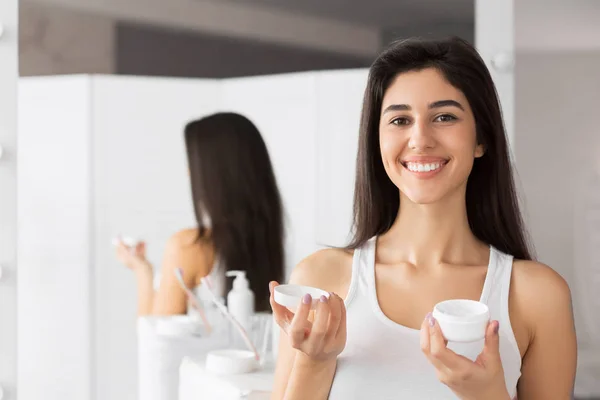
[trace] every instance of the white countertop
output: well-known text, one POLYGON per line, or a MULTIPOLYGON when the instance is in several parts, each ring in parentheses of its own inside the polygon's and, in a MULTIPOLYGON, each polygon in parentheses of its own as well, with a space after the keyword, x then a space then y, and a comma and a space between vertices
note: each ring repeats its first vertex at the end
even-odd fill
POLYGON ((269 400, 274 378, 274 364, 268 361, 262 369, 251 373, 232 375, 218 375, 206 370, 204 366, 204 357, 192 356, 183 358, 179 371, 179 400, 236 400, 240 399, 255 400, 269 400))
POLYGON ((166 336, 157 333, 157 322, 163 317, 140 317, 138 321, 138 400, 232 400, 243 399, 264 400, 269 399, 273 383, 274 365, 270 356, 262 370, 247 374, 233 375, 216 375, 204 369, 204 362, 206 355, 209 351, 224 348, 224 340, 195 337, 190 335, 166 336), (247 397, 241 396, 248 391, 247 397))

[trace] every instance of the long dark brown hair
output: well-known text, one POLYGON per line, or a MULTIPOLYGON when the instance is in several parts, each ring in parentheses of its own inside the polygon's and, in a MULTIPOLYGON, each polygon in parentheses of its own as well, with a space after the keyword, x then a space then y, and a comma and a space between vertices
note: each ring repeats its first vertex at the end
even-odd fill
POLYGON ((484 146, 485 154, 480 158, 476 158, 467 182, 466 197, 467 216, 471 230, 478 239, 516 258, 530 260, 532 256, 526 236, 515 187, 508 146, 499 100, 492 78, 484 62, 474 47, 464 40, 454 37, 443 40, 427 40, 415 38, 394 42, 375 60, 370 69, 364 97, 359 139, 355 184, 353 237, 347 248, 352 249, 359 247, 372 237, 384 233, 390 229, 396 218, 400 207, 398 189, 386 174, 380 155, 379 132, 380 115, 384 94, 397 75, 406 72, 434 68, 444 75, 446 80, 466 96, 475 117, 477 141, 484 146))
MULTIPOLYGON (((198 241, 210 240, 221 264, 228 270, 245 270, 255 296, 255 307, 257 311, 270 310, 268 282, 272 280, 281 281, 284 271, 284 231, 282 202, 266 145, 254 124, 244 116, 233 113, 217 113, 189 123, 185 126, 185 140, 190 172, 193 202, 199 230, 198 241), (206 215, 211 219, 211 227, 205 226, 206 215)), ((231 288, 231 281, 226 287, 231 288)))

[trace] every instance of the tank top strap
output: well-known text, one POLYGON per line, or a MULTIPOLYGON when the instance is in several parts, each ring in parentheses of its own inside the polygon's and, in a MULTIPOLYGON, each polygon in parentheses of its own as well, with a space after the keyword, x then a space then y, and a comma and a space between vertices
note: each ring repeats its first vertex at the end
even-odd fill
POLYGON ((498 266, 499 258, 499 252, 492 246, 490 246, 489 261, 483 288, 481 294, 480 301, 484 303, 489 305, 490 298, 494 292, 495 288, 498 284, 500 278, 501 270, 498 266))
MULTIPOLYGON (((495 259, 495 271, 492 286, 491 284, 486 304, 487 304, 494 319, 498 319, 501 330, 517 354, 520 354, 517 342, 511 325, 509 309, 509 298, 511 279, 513 267, 513 256, 504 253, 492 247, 492 251, 495 259)), ((518 357, 519 362, 519 366, 518 370, 520 370, 520 357, 518 357)))
POLYGON ((499 311, 508 307, 508 293, 512 271, 513 257, 502 252, 490 245, 490 260, 488 274, 482 296, 482 301, 491 306, 496 306, 499 311))
POLYGON ((373 237, 359 247, 354 250, 352 264, 352 273, 350 285, 345 301, 347 307, 355 296, 359 295, 364 295, 368 294, 370 282, 369 277, 374 267, 374 254, 376 237, 373 237))

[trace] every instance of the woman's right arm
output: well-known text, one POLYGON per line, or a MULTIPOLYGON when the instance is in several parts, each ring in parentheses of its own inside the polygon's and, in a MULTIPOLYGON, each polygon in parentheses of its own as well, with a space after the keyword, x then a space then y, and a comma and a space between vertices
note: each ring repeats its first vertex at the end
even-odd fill
MULTIPOLYGON (((274 302, 273 297, 273 288, 278 284, 273 282, 270 286, 271 292, 271 303, 275 317, 281 329, 275 380, 272 396, 272 400, 327 399, 336 370, 337 357, 344 348, 346 339, 346 316, 344 302, 337 294, 331 293, 328 299, 320 299, 314 312, 310 311, 310 297, 306 299, 294 313, 274 302)), ((340 250, 321 250, 304 260, 293 271, 290 283, 317 287, 327 291, 346 292, 349 275, 344 272, 349 270, 346 265, 350 255, 340 250)))

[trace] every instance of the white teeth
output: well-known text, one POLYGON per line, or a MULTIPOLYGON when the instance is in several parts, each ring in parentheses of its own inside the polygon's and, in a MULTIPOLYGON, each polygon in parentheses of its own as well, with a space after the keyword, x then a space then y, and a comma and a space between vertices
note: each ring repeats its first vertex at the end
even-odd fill
POLYGON ((409 170, 415 172, 428 172, 436 170, 440 168, 443 164, 439 162, 433 163, 424 163, 426 164, 409 162, 405 164, 409 170))

